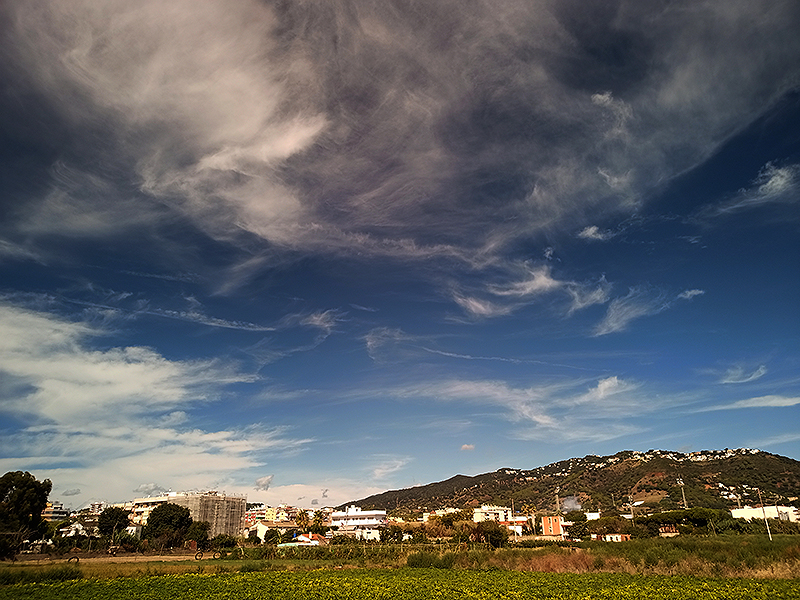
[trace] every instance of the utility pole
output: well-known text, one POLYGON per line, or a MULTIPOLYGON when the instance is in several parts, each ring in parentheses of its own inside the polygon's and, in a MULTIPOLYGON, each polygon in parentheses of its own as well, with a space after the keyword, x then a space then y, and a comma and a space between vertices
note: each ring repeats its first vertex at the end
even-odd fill
POLYGON ((684 508, 686 510, 688 510, 688 505, 685 496, 684 487, 684 483, 683 479, 679 477, 677 480, 677 484, 681 487, 681 490, 684 508))
POLYGON ((559 496, 560 486, 555 487, 555 504, 556 512, 560 513, 561 512, 560 505, 560 500, 559 496))
POLYGON ((764 505, 761 494, 760 488, 756 488, 759 496, 759 500, 761 504, 762 509, 762 513, 766 527, 768 535, 770 541, 772 541, 771 531, 770 530, 766 514, 764 505))

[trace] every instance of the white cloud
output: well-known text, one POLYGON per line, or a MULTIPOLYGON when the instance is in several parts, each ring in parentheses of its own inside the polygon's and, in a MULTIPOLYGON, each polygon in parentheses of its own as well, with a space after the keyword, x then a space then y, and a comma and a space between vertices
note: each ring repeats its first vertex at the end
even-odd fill
POLYGON ((613 232, 605 230, 600 230, 598 226, 592 225, 593 226, 588 226, 582 230, 577 234, 579 238, 600 241, 605 241, 612 238, 614 236, 613 232))
POLYGON ((705 412, 721 410, 729 410, 751 408, 775 408, 796 406, 800 404, 800 397, 794 396, 772 395, 765 395, 741 400, 727 404, 719 404, 700 409, 696 412, 705 412))
POLYGON ((553 278, 548 266, 533 267, 526 265, 522 268, 522 272, 517 280, 505 285, 490 285, 487 290, 493 294, 499 296, 510 296, 524 298, 538 295, 558 289, 562 287, 563 283, 553 278))
MULTIPOLYGON (((271 246, 320 253, 349 252, 420 259, 456 257, 466 265, 490 261, 515 241, 614 209, 631 210, 652 190, 700 163, 797 83, 795 16, 789 5, 742 3, 723 9, 706 2, 685 11, 618 11, 614 23, 588 23, 595 15, 567 6, 473 4, 465 11, 446 1, 430 6, 423 24, 412 6, 391 12, 365 2, 346 14, 343 5, 267 4, 253 0, 237 2, 176 0, 172 2, 72 1, 4 2, 4 61, 17 83, 60 116, 66 129, 91 131, 104 160, 97 170, 67 156, 47 198, 28 204, 27 225, 31 232, 105 236, 121 227, 157 227, 165 218, 191 219, 198 228, 219 240, 251 248, 252 233, 267 240, 271 246), (583 23, 605 42, 625 31, 628 62, 611 65, 593 55, 597 40, 576 33, 583 23), (114 171, 133 173, 145 196, 129 197, 129 183, 106 179, 114 171), (513 178, 518 187, 502 197, 491 189, 513 178), (606 91, 602 83, 613 79, 622 91, 635 86, 636 94, 606 91), (596 81, 576 85, 574 73, 595 73, 596 81), (746 41, 768 37, 776 42, 762 47, 746 41), (528 53, 533 38, 542 52, 528 53)), ((797 179, 792 166, 767 168, 747 198, 782 198, 797 179)), ((607 239, 611 233, 590 225, 580 233, 587 239, 607 239)))
POLYGON ((612 285, 602 276, 596 285, 588 284, 569 283, 565 287, 567 293, 571 296, 572 300, 567 313, 570 314, 596 304, 603 304, 608 301, 611 293, 612 285))
POLYGON ((383 479, 403 469, 406 465, 410 463, 412 459, 409 457, 379 457, 378 458, 380 462, 371 468, 371 472, 374 479, 383 479))
POLYGON ((690 300, 696 296, 705 294, 705 290, 695 289, 689 289, 682 292, 678 295, 678 299, 690 300))
POLYGON ((460 451, 471 451, 475 449, 475 445, 473 444, 463 444, 460 449, 462 450, 460 451))
POLYGON ((453 300, 467 312, 471 316, 475 318, 486 318, 502 316, 510 314, 514 310, 515 306, 506 304, 505 305, 489 301, 474 297, 466 296, 459 293, 453 293, 453 300))
POLYGON ((733 384, 748 383, 759 379, 765 375, 768 370, 766 365, 759 365, 755 370, 747 370, 742 366, 738 365, 729 368, 722 374, 719 380, 719 383, 726 384, 733 384))
POLYGON ((183 311, 155 308, 148 308, 136 312, 202 324, 212 327, 250 331, 262 332, 275 330, 275 326, 266 326, 243 321, 235 321, 209 316, 198 310, 183 311))
POLYGON ((767 163, 760 171, 749 187, 741 189, 732 199, 704 211, 701 216, 716 217, 758 207, 769 203, 793 203, 797 201, 797 191, 800 187, 800 164, 791 164, 779 167, 772 163, 767 163))
POLYGON ((211 431, 191 428, 190 410, 200 402, 213 402, 223 394, 226 384, 252 382, 253 378, 220 361, 170 361, 151 349, 139 347, 94 350, 88 345, 105 332, 93 326, 2 303, 0 309, 0 370, 6 380, 16 382, 0 409, 25 423, 19 430, 2 441, 4 456, 20 465, 38 464, 69 481, 84 481, 80 489, 105 489, 117 499, 127 499, 132 481, 148 481, 154 471, 183 489, 207 487, 221 475, 254 466, 264 453, 282 454, 297 451, 311 440, 288 437, 286 429, 255 425, 240 429, 211 431))
POLYGON ((311 314, 301 319, 299 324, 303 325, 316 327, 323 330, 326 334, 330 334, 336 326, 337 322, 341 321, 343 317, 342 313, 339 311, 331 309, 332 310, 320 311, 311 314))
POLYGON ((255 489, 259 491, 265 491, 269 490, 269 489, 272 484, 274 478, 274 474, 258 478, 255 482, 255 489))
POLYGON ((657 314, 668 308, 669 304, 665 299, 664 294, 650 288, 642 286, 631 287, 627 296, 612 300, 604 318, 594 329, 594 336, 600 336, 625 330, 632 321, 647 316, 657 314))
POLYGON ((579 398, 579 402, 585 402, 592 403, 608 401, 612 396, 628 392, 637 388, 637 385, 623 380, 616 376, 612 376, 599 381, 596 387, 592 389, 584 395, 579 398))

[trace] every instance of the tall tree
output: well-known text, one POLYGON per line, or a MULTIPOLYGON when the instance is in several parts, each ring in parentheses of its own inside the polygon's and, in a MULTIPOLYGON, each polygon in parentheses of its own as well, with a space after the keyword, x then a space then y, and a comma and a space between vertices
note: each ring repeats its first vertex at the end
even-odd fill
POLYGON ((318 510, 313 513, 311 532, 319 534, 323 534, 325 531, 325 525, 326 516, 325 512, 321 510, 318 510))
POLYGON ((211 524, 206 521, 193 521, 187 530, 185 538, 188 540, 193 540, 197 542, 198 548, 204 549, 208 546, 209 538, 209 533, 211 530, 211 524))
POLYGON ((46 506, 48 496, 52 488, 50 480, 39 481, 28 472, 16 471, 7 473, 0 478, 0 560, 11 559, 18 553, 24 540, 29 539, 39 539, 46 530, 46 524, 40 515, 46 506))
POLYGON ((309 519, 308 512, 302 509, 297 512, 295 518, 295 522, 302 533, 303 532, 307 532, 309 525, 309 519))
POLYGON ((130 513, 122 508, 116 507, 108 507, 102 511, 98 519, 98 528, 101 535, 107 536, 113 539, 121 533, 125 531, 130 521, 129 519, 130 513))
POLYGON ((174 547, 182 544, 192 522, 189 509, 172 503, 165 503, 154 508, 149 514, 143 536, 148 539, 162 546, 174 547))

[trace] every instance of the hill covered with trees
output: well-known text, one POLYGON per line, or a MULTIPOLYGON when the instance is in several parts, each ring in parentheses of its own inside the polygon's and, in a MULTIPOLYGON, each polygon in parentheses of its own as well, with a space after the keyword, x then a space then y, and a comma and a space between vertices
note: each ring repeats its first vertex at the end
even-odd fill
POLYGON ((684 507, 684 496, 687 506, 723 509, 759 504, 758 490, 766 504, 797 505, 800 494, 800 461, 754 449, 726 449, 688 453, 658 450, 645 452, 623 451, 611 456, 588 456, 570 459, 531 469, 502 468, 494 472, 473 476, 457 475, 441 482, 386 492, 349 503, 368 509, 385 509, 392 513, 416 512, 446 507, 471 508, 483 504, 512 505, 523 511, 550 511, 575 509, 608 511, 621 510, 631 502, 640 502, 655 509, 668 510, 684 507))

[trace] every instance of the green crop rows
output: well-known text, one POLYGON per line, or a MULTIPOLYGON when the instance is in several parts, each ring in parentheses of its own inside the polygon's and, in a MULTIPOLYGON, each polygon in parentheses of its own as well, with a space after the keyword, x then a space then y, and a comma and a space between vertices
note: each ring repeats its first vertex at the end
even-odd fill
POLYGON ((647 598, 651 600, 683 599, 706 600, 800 599, 800 580, 715 579, 607 574, 578 575, 500 571, 482 571, 423 569, 400 569, 396 570, 323 570, 307 572, 290 572, 286 571, 205 575, 200 574, 95 580, 80 580, 49 584, 23 584, 0 588, 0 599, 71 600, 92 600, 126 598, 141 600, 163 600, 167 598, 214 600, 267 600, 272 599, 301 600, 416 600, 452 598, 462 600, 542 600, 597 599, 620 600, 647 598))

